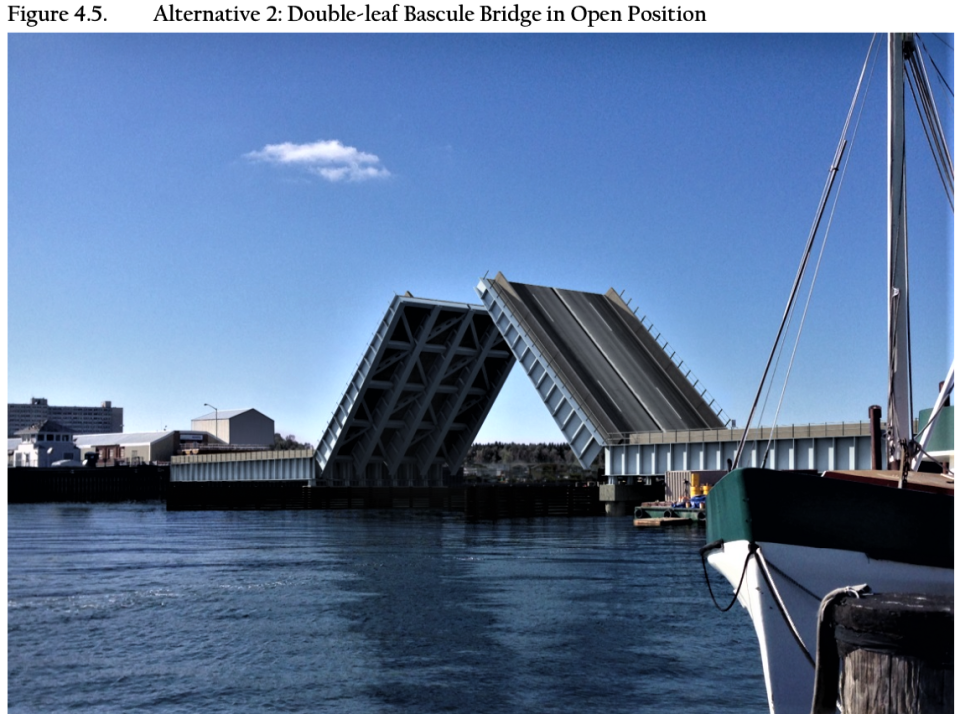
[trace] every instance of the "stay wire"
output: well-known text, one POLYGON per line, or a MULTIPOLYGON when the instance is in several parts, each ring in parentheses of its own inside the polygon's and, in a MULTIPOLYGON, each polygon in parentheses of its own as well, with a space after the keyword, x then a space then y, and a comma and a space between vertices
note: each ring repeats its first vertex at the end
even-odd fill
POLYGON ((847 144, 846 137, 863 82, 876 39, 876 34, 871 40, 844 125, 834 158, 831 164, 814 219, 802 256, 771 352, 769 356, 739 444, 735 456, 733 466, 737 468, 741 460, 749 429, 764 390, 770 370, 781 343, 786 326, 790 319, 821 221, 847 144))
POLYGON ((937 33, 931 33, 933 37, 934 37, 952 51, 954 50, 953 45, 944 38, 941 34, 937 33))
POLYGON ((923 131, 935 163, 939 177, 947 195, 948 200, 953 208, 952 168, 949 160, 946 156, 946 149, 932 125, 933 121, 930 116, 929 97, 914 84, 914 79, 910 73, 906 73, 907 82, 916 107, 923 131))
MULTIPOLYGON (((716 608, 722 612, 728 612, 738 600, 751 557, 757 562, 761 576, 767 585, 779 612, 792 636, 809 663, 815 667, 815 663, 795 624, 792 619, 774 582, 767 563, 759 546, 754 542, 750 542, 739 581, 733 597, 728 605, 721 608, 714 595, 706 568, 706 553, 710 550, 724 546, 723 540, 719 540, 702 547, 700 553, 704 576, 711 598, 716 608)), ((817 596, 791 578, 786 578, 799 587, 802 591, 818 600, 817 596)))
MULTIPOLYGON (((925 103, 931 128, 934 132, 939 148, 939 155, 941 159, 946 177, 950 184, 950 194, 952 199, 954 188, 954 168, 948 141, 941 122, 940 117, 933 94, 932 87, 923 58, 923 54, 918 52, 914 57, 914 70, 918 76, 918 82, 922 81, 923 93, 927 99, 925 103)), ((930 62, 933 63, 932 56, 930 62)))
POLYGON ((923 129, 935 161, 942 182, 952 209, 954 205, 954 171, 949 149, 939 118, 939 114, 931 91, 929 79, 920 53, 916 52, 910 57, 909 66, 912 72, 906 72, 907 82, 916 106, 923 129))
POLYGON ((850 141, 850 150, 846 156, 837 187, 830 214, 823 236, 818 257, 812 278, 807 292, 807 296, 784 379, 773 422, 761 464, 765 464, 774 439, 774 429, 777 423, 798 349, 800 340, 825 252, 826 246, 836 213, 840 195, 848 166, 849 167, 863 115, 865 105, 876 66, 876 55, 865 87, 863 100, 860 104, 850 141))
POLYGON ((846 141, 842 139, 828 173, 828 177, 823 190, 814 223, 811 229, 803 254, 774 343, 763 373, 758 391, 750 411, 734 460, 734 469, 738 466, 742 455, 750 425, 763 392, 764 387, 794 305, 811 252, 816 234, 839 167, 839 163, 846 145, 846 141))
MULTIPOLYGON (((954 96, 954 91, 940 70, 935 60, 923 41, 923 36, 918 35, 918 38, 926 53, 930 60, 930 62, 942 84, 952 97, 954 96)), ((953 51, 953 47, 937 34, 934 32, 934 36, 953 51)))

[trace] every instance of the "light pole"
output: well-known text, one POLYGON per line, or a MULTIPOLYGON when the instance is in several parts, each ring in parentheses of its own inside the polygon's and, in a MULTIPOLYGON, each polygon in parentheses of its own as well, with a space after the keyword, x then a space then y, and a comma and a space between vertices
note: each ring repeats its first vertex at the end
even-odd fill
POLYGON ((218 429, 218 411, 216 407, 207 403, 204 403, 204 406, 207 406, 215 410, 215 436, 219 442, 218 429))

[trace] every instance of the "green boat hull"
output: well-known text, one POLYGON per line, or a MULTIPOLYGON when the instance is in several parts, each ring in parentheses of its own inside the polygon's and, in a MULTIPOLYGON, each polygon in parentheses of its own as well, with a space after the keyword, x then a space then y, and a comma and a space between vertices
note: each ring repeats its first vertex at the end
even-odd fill
POLYGON ((953 569, 954 553, 953 522, 954 500, 952 495, 934 494, 827 478, 801 473, 748 468, 733 471, 720 480, 707 496, 707 541, 775 543, 861 552, 874 559, 953 569))

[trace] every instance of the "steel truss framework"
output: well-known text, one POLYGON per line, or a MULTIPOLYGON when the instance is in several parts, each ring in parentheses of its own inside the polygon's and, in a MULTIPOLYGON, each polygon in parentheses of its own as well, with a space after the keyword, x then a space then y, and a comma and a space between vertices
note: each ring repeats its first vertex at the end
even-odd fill
POLYGON ((333 415, 317 449, 318 470, 314 485, 397 486, 444 486, 444 470, 456 473, 507 377, 515 360, 488 312, 481 306, 424 299, 407 296, 395 296, 333 415))

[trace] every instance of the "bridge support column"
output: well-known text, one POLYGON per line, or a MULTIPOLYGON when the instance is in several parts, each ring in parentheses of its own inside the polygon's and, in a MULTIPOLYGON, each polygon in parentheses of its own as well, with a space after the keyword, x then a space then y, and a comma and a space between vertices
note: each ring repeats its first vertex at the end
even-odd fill
POLYGON ((658 484, 649 485, 643 484, 605 484, 599 486, 599 500, 605 504, 605 511, 608 516, 621 516, 632 515, 634 508, 643 502, 664 500, 665 492, 663 481, 658 484))

